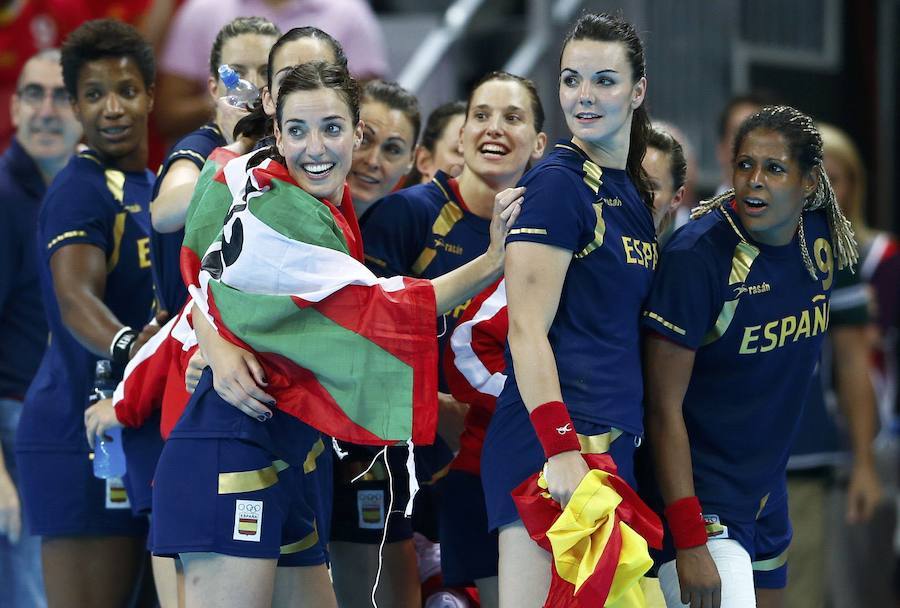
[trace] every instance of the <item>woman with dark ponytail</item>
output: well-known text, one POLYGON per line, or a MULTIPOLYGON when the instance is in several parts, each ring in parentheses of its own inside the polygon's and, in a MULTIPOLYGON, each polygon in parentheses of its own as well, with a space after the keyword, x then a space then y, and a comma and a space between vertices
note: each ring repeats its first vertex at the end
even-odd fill
MULTIPOLYGON (((531 539, 510 493, 543 467, 549 494, 564 508, 590 469, 583 455, 607 452, 618 468, 618 476, 633 486, 633 454, 642 434, 642 384, 639 339, 639 312, 650 287, 657 258, 656 239, 652 213, 653 196, 642 162, 650 122, 642 106, 647 89, 643 47, 632 24, 605 14, 584 14, 564 40, 560 63, 559 98, 572 138, 558 142, 547 157, 524 177, 525 197, 520 218, 507 238, 506 287, 508 300, 509 330, 506 372, 508 376, 486 435, 481 466, 490 529, 499 530, 499 573, 500 607, 543 606, 551 585, 552 556, 531 539)), ((644 548, 641 563, 648 569, 649 559, 644 548)))
POLYGON ((733 189, 699 206, 692 212, 693 221, 676 233, 668 244, 644 313, 648 436, 651 441, 661 496, 651 502, 669 523, 664 549, 658 557, 660 583, 669 608, 687 605, 730 608, 782 606, 786 574, 786 552, 791 539, 784 470, 829 320, 829 298, 836 271, 856 263, 858 250, 849 223, 841 213, 822 163, 822 140, 811 119, 790 106, 769 106, 748 118, 739 129, 733 148, 733 189))

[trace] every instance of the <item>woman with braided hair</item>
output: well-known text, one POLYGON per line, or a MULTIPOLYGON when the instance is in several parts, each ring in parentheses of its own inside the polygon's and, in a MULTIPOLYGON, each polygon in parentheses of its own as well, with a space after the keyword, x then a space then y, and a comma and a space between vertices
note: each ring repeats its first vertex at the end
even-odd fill
POLYGON ((849 223, 841 213, 822 163, 822 140, 810 117, 788 106, 768 106, 744 121, 735 140, 733 156, 733 189, 698 206, 691 215, 695 219, 673 237, 663 255, 645 311, 645 372, 648 436, 653 448, 661 498, 655 505, 668 522, 665 546, 658 558, 660 582, 669 607, 780 607, 786 578, 786 552, 791 536, 785 489, 785 464, 828 323, 830 294, 836 270, 856 263, 857 248, 849 223))

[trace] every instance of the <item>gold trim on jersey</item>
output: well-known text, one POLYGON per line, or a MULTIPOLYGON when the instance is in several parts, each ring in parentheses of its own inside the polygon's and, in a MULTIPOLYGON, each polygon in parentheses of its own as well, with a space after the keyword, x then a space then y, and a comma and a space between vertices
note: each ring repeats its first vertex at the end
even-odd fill
POLYGON ((368 254, 365 254, 365 261, 373 263, 382 268, 386 268, 387 264, 384 260, 380 259, 368 254))
POLYGON ((222 473, 218 474, 218 495, 258 491, 269 487, 278 482, 277 474, 290 467, 284 460, 276 460, 269 466, 256 470, 222 473))
POLYGON ((548 231, 546 229, 538 228, 516 228, 509 231, 508 235, 510 236, 518 234, 548 235, 548 231))
MULTIPOLYGON (((719 339, 725 334, 733 320, 740 300, 740 294, 736 293, 736 289, 744 285, 749 275, 753 263, 761 250, 742 239, 737 244, 734 251, 729 279, 729 288, 735 290, 733 299, 724 302, 721 310, 713 326, 704 337, 702 345, 707 345, 719 339)), ((724 212, 725 217, 730 220, 730 216, 724 212)), ((737 230, 736 226, 732 227, 737 230)))
POLYGON ((654 312, 650 311, 644 311, 642 315, 655 320, 668 329, 680 335, 686 335, 686 330, 666 320, 658 314, 654 312))
POLYGON ((582 251, 573 255, 577 259, 582 259, 603 245, 605 233, 605 222, 602 216, 603 205, 602 201, 592 204, 596 214, 596 223, 593 241, 586 246, 582 251))
POLYGON ((123 205, 124 202, 124 189, 126 178, 125 174, 121 171, 113 169, 106 169, 104 172, 106 183, 108 189, 116 201, 123 205))
MULTIPOLYGON (((449 233, 457 222, 462 218, 464 214, 462 210, 453 200, 437 179, 433 178, 432 181, 441 191, 447 199, 432 227, 432 234, 443 238, 449 233)), ((424 249, 413 264, 411 269, 414 275, 420 276, 433 260, 436 256, 436 249, 429 246, 424 249)))
POLYGON ((763 571, 763 572, 775 570, 781 567, 787 563, 789 550, 787 549, 779 555, 770 559, 755 561, 752 562, 752 569, 755 571, 763 571))
POLYGON ((89 151, 85 151, 78 154, 77 157, 90 160, 102 167, 103 165, 101 161, 97 158, 95 154, 89 151))
POLYGON ((593 191, 595 195, 599 193, 599 190, 602 185, 602 168, 595 163, 589 160, 585 160, 582 167, 584 174, 583 182, 593 191))
POLYGON ((319 455, 323 453, 324 449, 324 443, 320 437, 312 446, 304 462, 303 467, 304 473, 308 474, 316 470, 317 464, 316 460, 319 455))
POLYGON ((107 264, 107 273, 113 272, 119 260, 121 251, 121 245, 125 229, 125 224, 127 212, 121 212, 116 214, 113 230, 113 249, 107 264))
POLYGON ((177 160, 186 156, 190 156, 194 158, 199 161, 201 165, 205 163, 206 159, 200 154, 195 151, 188 149, 179 149, 171 153, 168 158, 171 159, 177 156, 177 160))
POLYGON ((49 250, 55 245, 62 241, 72 238, 81 237, 87 237, 87 232, 83 230, 73 230, 71 231, 67 231, 55 237, 48 243, 47 248, 49 250))
POLYGON ((280 546, 280 554, 283 555, 297 553, 308 549, 314 546, 319 540, 319 536, 314 522, 314 528, 312 532, 300 540, 293 543, 280 546))

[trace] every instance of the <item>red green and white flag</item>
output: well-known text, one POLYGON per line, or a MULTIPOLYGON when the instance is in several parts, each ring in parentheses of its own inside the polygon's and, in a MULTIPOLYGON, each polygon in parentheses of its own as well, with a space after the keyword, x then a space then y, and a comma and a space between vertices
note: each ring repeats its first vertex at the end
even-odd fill
MULTIPOLYGON (((217 171, 202 197, 219 211, 225 189, 230 193, 229 206, 219 216, 220 232, 199 261, 200 271, 190 288, 195 303, 224 339, 254 352, 267 373, 267 391, 276 399, 277 407, 333 437, 358 444, 387 445, 411 439, 418 444, 433 443, 437 417, 437 345, 434 325, 436 306, 434 291, 430 281, 405 277, 378 278, 363 265, 361 235, 347 195, 340 210, 329 201, 316 199, 298 187, 284 167, 269 158, 253 168, 247 165, 252 155, 236 158, 217 171)), ((182 259, 183 272, 197 263, 197 244, 202 244, 206 226, 188 224, 182 259)), ((193 218, 205 218, 202 199, 193 218)))

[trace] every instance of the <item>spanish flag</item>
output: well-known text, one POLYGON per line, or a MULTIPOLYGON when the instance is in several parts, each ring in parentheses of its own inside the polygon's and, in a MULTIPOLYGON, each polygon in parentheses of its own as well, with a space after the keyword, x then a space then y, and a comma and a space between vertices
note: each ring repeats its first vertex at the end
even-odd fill
POLYGON ((588 454, 583 456, 591 470, 582 481, 564 510, 549 494, 543 472, 533 475, 513 491, 512 495, 522 520, 532 539, 553 555, 551 587, 544 608, 582 608, 604 606, 611 608, 639 608, 645 605, 639 581, 652 565, 647 543, 656 548, 662 547, 663 529, 660 520, 641 500, 625 481, 616 475, 616 465, 608 454, 588 454))

